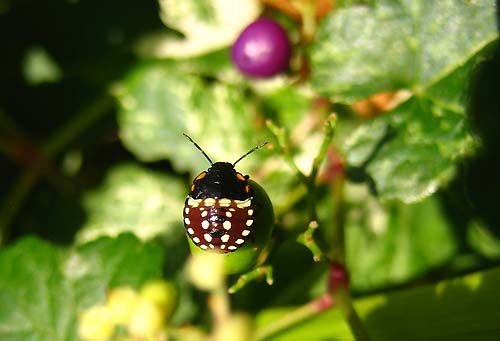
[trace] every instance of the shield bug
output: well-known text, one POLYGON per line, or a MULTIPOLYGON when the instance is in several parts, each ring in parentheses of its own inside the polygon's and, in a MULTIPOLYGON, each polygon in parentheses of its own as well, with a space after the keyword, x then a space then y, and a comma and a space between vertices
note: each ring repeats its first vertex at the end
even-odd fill
POLYGON ((213 162, 198 144, 186 134, 184 134, 206 158, 210 164, 209 168, 199 173, 193 181, 188 195, 185 201, 183 216, 184 225, 191 244, 202 250, 211 250, 218 253, 231 253, 242 249, 260 251, 260 242, 267 242, 272 227, 273 215, 272 205, 267 195, 259 185, 249 179, 249 175, 243 175, 235 169, 236 164, 251 153, 266 145, 266 143, 256 146, 232 163, 224 162, 213 162))

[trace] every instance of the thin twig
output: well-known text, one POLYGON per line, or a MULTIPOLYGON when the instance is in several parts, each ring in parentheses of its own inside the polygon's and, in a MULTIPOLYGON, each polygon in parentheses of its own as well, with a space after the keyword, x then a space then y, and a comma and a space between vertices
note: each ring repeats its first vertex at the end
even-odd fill
POLYGON ((316 243, 313 236, 315 231, 319 226, 318 222, 315 219, 308 224, 308 227, 305 232, 304 232, 297 237, 297 241, 307 247, 311 251, 313 255, 313 260, 318 263, 322 257, 322 251, 316 243))
POLYGON ((340 287, 332 293, 332 297, 335 303, 339 308, 345 320, 348 324, 352 333, 357 341, 366 341, 370 340, 369 336, 361 319, 354 308, 349 292, 346 288, 340 287))
POLYGON ((265 276, 266 281, 268 285, 272 285, 274 281, 273 276, 273 271, 272 266, 260 266, 244 274, 239 277, 235 284, 234 284, 229 288, 228 293, 233 294, 240 290, 245 286, 252 281, 265 276))

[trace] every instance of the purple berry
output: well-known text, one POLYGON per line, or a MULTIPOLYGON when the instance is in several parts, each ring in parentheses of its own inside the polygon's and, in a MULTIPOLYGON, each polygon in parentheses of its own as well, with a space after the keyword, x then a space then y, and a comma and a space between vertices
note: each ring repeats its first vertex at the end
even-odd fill
POLYGON ((289 39, 284 29, 277 23, 270 19, 262 18, 255 21, 245 28, 234 43, 231 50, 231 54, 233 62, 239 69, 242 73, 252 77, 261 77, 263 78, 273 76, 287 68, 289 61, 291 50, 289 39))

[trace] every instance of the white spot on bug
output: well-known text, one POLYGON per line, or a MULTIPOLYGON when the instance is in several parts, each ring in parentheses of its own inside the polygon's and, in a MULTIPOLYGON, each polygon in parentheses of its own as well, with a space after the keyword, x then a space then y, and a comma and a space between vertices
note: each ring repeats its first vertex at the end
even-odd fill
POLYGON ((231 200, 226 198, 224 198, 219 200, 219 205, 222 207, 226 207, 230 206, 231 202, 231 200))
POLYGON ((202 245, 201 243, 200 248, 205 249, 209 248, 206 246, 208 245, 203 244, 202 245))
POLYGON ((211 242, 212 241, 212 237, 208 234, 204 234, 204 238, 207 242, 211 242))
POLYGON ((193 235, 194 234, 194 230, 192 228, 188 228, 187 231, 190 235, 193 235))
POLYGON ((239 208, 245 208, 251 206, 251 198, 247 199, 242 201, 238 200, 233 201, 237 204, 238 209, 239 208))
POLYGON ((191 197, 189 197, 188 200, 188 205, 194 207, 198 207, 200 203, 203 200, 201 199, 194 199, 191 197))
POLYGON ((192 239, 195 243, 199 243, 200 241, 201 240, 197 237, 195 237, 192 239))
POLYGON ((229 211, 233 212, 236 210, 233 208, 229 208, 229 211))
POLYGON ((208 221, 207 220, 203 220, 201 224, 203 229, 208 229, 209 225, 210 225, 208 221))
POLYGON ((227 248, 230 250, 236 250, 237 248, 238 247, 232 245, 227 248))
POLYGON ((246 221, 246 226, 251 226, 253 224, 253 220, 250 219, 246 221))
POLYGON ((247 212, 249 216, 252 216, 254 211, 252 210, 254 209, 249 209, 247 212))
POLYGON ((223 243, 220 247, 221 249, 225 249, 226 247, 225 243, 224 245, 223 243))
POLYGON ((223 225, 224 229, 228 230, 231 229, 231 222, 228 220, 227 220, 223 222, 223 225))
POLYGON ((228 218, 232 217, 232 213, 228 211, 225 213, 226 217, 230 217, 228 218))
POLYGON ((204 205, 207 206, 213 206, 215 204, 216 200, 213 198, 208 198, 204 200, 204 205))
POLYGON ((203 207, 202 207, 198 210, 203 211, 206 209, 203 207))
POLYGON ((190 219, 186 217, 185 219, 184 217, 184 221, 186 225, 189 225, 190 223, 190 219))
POLYGON ((237 244, 243 244, 244 242, 244 240, 242 239, 238 239, 234 242, 237 244))
POLYGON ((186 215, 187 214, 189 213, 189 207, 185 207, 184 211, 186 215))
POLYGON ((248 236, 250 234, 250 230, 243 230, 242 232, 242 236, 248 236))
POLYGON ((214 245, 213 244, 209 244, 209 247, 213 249, 214 249, 214 245))
POLYGON ((202 217, 206 217, 208 215, 208 211, 203 211, 201 214, 202 217))
POLYGON ((221 241, 225 243, 229 241, 230 236, 228 234, 224 234, 221 238, 221 241))

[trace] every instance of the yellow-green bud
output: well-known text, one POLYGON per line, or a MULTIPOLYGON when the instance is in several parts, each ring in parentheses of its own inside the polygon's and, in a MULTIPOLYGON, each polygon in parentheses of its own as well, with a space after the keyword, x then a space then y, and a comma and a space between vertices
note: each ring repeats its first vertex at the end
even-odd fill
POLYGON ((225 341, 229 340, 234 341, 248 341, 253 340, 252 323, 251 319, 247 315, 243 314, 233 314, 222 324, 217 326, 214 337, 214 341, 225 341))
POLYGON ((100 340, 107 340, 111 338, 114 332, 115 326, 108 309, 102 305, 96 305, 82 312, 79 317, 78 334, 80 339, 85 340, 99 341, 100 340))
POLYGON ((224 284, 225 277, 224 272, 224 259, 220 256, 222 255, 209 252, 202 253, 194 253, 188 262, 187 267, 188 276, 194 285, 203 290, 212 291, 222 287, 224 284))
POLYGON ((166 318, 170 317, 171 314, 174 309, 176 301, 176 292, 174 286, 170 283, 166 281, 162 280, 156 280, 145 283, 140 290, 140 294, 141 298, 148 300, 153 303, 158 305, 164 312, 166 318))
POLYGON ((140 298, 139 302, 129 323, 128 328, 130 334, 136 337, 143 338, 149 338, 160 332, 164 326, 165 314, 163 310, 156 304, 144 298, 140 298))
POLYGON ((109 294, 107 299, 106 306, 111 315, 111 317, 116 324, 126 325, 130 320, 134 312, 139 301, 139 296, 137 292, 130 287, 119 287, 111 290, 109 294))

